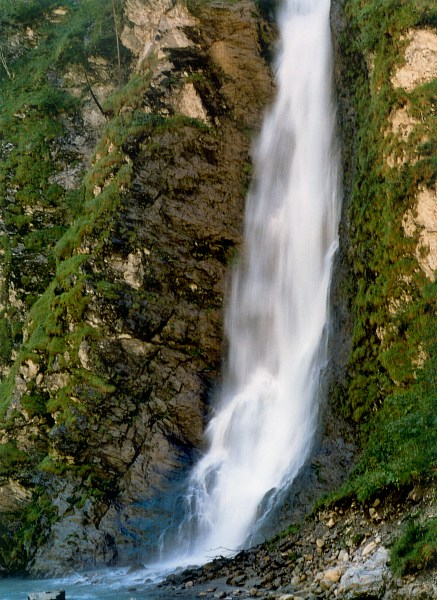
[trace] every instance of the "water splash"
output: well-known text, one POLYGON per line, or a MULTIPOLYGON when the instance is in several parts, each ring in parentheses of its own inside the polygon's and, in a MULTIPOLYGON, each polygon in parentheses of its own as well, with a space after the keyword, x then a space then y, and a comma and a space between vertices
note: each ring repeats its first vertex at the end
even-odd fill
POLYGON ((187 498, 188 516, 181 527, 177 544, 179 562, 184 552, 188 561, 199 562, 241 547, 260 519, 260 505, 268 492, 273 500, 277 492, 292 482, 310 454, 318 415, 320 377, 327 360, 326 339, 329 288, 333 256, 338 245, 337 232, 339 219, 338 158, 335 142, 335 117, 331 88, 332 62, 329 20, 330 0, 285 0, 279 19, 281 45, 277 61, 277 99, 264 123, 255 160, 255 179, 247 201, 244 249, 240 264, 234 273, 231 296, 225 324, 229 345, 229 353, 221 398, 206 433, 210 448, 192 471, 187 498))

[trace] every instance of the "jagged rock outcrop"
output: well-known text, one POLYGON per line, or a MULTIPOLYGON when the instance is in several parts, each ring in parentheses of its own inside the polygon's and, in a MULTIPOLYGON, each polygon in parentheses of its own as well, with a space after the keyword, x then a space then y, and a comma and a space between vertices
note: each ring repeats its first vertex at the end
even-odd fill
MULTIPOLYGON (((187 468, 202 443, 202 432, 213 387, 218 384, 222 347, 222 309, 228 268, 240 239, 244 194, 248 183, 250 142, 272 93, 271 77, 259 43, 259 23, 252 1, 238 2, 227 8, 204 5, 192 15, 183 2, 136 0, 125 2, 120 41, 131 51, 133 91, 128 87, 106 110, 106 118, 85 92, 90 84, 101 105, 118 85, 112 73, 118 69, 99 57, 90 58, 94 71, 70 67, 55 80, 78 98, 84 97, 82 117, 88 142, 101 135, 84 191, 85 208, 58 244, 58 267, 53 282, 36 303, 25 323, 23 343, 9 374, 13 400, 9 398, 0 443, 17 453, 26 468, 14 467, 0 483, 0 509, 3 514, 23 513, 42 493, 48 505, 38 517, 46 542, 30 543, 26 550, 34 574, 58 573, 71 569, 132 559, 147 546, 156 545, 157 537, 173 516, 174 501, 187 468)), ((68 164, 54 176, 58 185, 74 188, 78 184, 68 164)), ((80 146, 77 130, 66 142, 70 149, 80 146)))

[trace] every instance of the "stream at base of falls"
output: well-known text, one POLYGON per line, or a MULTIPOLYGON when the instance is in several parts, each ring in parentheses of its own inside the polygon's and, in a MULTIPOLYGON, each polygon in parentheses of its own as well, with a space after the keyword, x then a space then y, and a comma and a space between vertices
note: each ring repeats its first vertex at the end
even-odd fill
POLYGON ((28 594, 46 592, 57 590, 66 590, 66 600, 163 600, 169 597, 168 590, 156 590, 157 583, 163 579, 169 571, 158 570, 153 568, 141 568, 135 569, 126 567, 117 569, 97 571, 73 575, 64 578, 37 580, 21 578, 14 578, 0 579, 0 600, 27 600, 28 594))

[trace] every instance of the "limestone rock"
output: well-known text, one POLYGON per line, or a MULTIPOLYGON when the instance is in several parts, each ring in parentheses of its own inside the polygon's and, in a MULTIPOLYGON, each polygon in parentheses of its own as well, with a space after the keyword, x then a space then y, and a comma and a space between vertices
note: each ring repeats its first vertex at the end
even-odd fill
POLYGON ((329 582, 336 583, 340 580, 341 576, 341 570, 337 568, 333 568, 327 570, 323 572, 323 575, 322 580, 328 581, 329 582))
POLYGON ((346 600, 353 600, 359 598, 371 597, 380 598, 385 588, 388 575, 388 569, 387 565, 388 559, 388 552, 384 547, 380 547, 375 554, 363 563, 352 566, 348 568, 341 578, 338 590, 340 597, 346 600))
POLYGON ((31 500, 31 494, 30 490, 26 488, 16 481, 10 478, 6 484, 2 484, 0 480, 0 513, 12 513, 21 509, 31 500))
POLYGON ((437 35, 432 29, 419 29, 408 32, 408 44, 405 53, 405 64, 396 71, 392 78, 392 82, 395 87, 401 87, 409 91, 413 90, 416 86, 430 81, 437 76, 437 35))

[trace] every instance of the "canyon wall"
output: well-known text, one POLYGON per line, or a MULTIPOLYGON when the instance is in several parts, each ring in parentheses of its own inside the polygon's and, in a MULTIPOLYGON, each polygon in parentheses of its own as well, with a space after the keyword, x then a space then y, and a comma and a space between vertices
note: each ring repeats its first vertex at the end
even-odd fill
MULTIPOLYGON (((26 569, 35 574, 62 573, 67 569, 140 561, 171 518, 185 475, 203 446, 202 433, 218 386, 223 352, 222 313, 231 265, 238 257, 244 201, 251 174, 250 149, 274 90, 270 63, 276 35, 271 20, 277 1, 128 0, 111 3, 42 2, 2 3, 0 154, 0 337, 0 573, 26 569)), ((436 73, 435 13, 431 3, 362 2, 335 0, 332 7, 339 123, 344 167, 344 205, 333 301, 332 361, 326 377, 328 400, 314 454, 265 536, 309 512, 315 498, 327 490, 337 490, 337 496, 365 502, 429 479, 435 459, 435 324, 433 320, 436 256, 435 125, 433 119, 436 73)))

